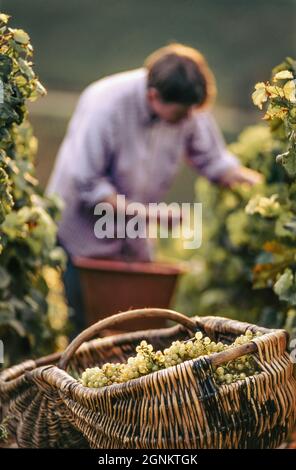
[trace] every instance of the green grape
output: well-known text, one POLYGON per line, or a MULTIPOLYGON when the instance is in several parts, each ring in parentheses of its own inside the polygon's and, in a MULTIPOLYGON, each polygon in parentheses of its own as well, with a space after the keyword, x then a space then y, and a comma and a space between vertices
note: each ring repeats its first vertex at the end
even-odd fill
POLYGON ((223 367, 219 367, 216 369, 216 373, 220 376, 223 376, 224 374, 224 369, 223 367))
POLYGON ((195 338, 198 340, 200 340, 204 337, 203 336, 202 332, 198 332, 195 334, 195 338))
MULTIPOLYGON (((164 349, 164 351, 154 351, 153 346, 149 344, 144 339, 136 348, 136 355, 128 358, 126 363, 106 363, 101 368, 97 367, 86 369, 82 374, 80 381, 86 387, 98 388, 117 383, 123 383, 160 370, 180 364, 185 361, 198 358, 198 357, 226 350, 245 343, 253 339, 255 335, 248 329, 245 335, 238 336, 232 344, 228 345, 221 342, 216 343, 208 337, 204 337, 201 332, 197 332, 192 339, 185 341, 174 341, 170 347, 164 349)), ((228 385, 238 380, 243 380, 247 377, 255 373, 259 373, 256 369, 256 363, 251 355, 246 355, 227 363, 214 369, 214 378, 219 385, 227 384, 228 385)))

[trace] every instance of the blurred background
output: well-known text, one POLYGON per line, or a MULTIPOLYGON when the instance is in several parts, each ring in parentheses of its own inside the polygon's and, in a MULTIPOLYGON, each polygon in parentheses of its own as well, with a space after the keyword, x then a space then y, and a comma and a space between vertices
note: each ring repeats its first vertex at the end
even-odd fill
MULTIPOLYGON (((216 77, 218 89, 218 96, 214 112, 227 142, 233 141, 242 128, 259 120, 261 115, 252 104, 250 96, 255 82, 268 79, 271 68, 286 56, 295 56, 296 34, 296 0, 154 0, 140 2, 136 0, 73 0, 69 1, 53 0, 46 2, 35 0, 0 0, 0 10, 13 16, 12 26, 24 28, 30 35, 35 49, 36 70, 48 91, 48 96, 31 105, 31 117, 39 142, 38 165, 37 169, 41 184, 45 186, 68 122, 80 92, 92 81, 109 74, 141 66, 146 56, 154 50, 172 41, 182 42, 201 50, 205 55, 216 77)), ((192 201, 194 196, 194 174, 184 167, 177 178, 168 196, 167 200, 192 201)))

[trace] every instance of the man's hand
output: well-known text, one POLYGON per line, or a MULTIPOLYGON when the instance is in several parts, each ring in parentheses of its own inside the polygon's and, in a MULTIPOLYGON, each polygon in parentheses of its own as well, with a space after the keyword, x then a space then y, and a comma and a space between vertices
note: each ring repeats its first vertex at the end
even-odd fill
POLYGON ((220 184, 224 186, 231 187, 235 185, 240 183, 245 184, 252 186, 263 183, 264 181, 264 176, 258 172, 243 166, 239 166, 229 170, 224 173, 220 179, 220 184))
MULTIPOLYGON (((145 219, 147 223, 151 222, 150 217, 151 215, 154 222, 160 224, 168 225, 170 230, 174 225, 182 223, 182 215, 180 210, 172 208, 162 207, 158 207, 156 213, 149 212, 148 206, 142 204, 137 211, 137 215, 145 219)), ((122 203, 117 198, 117 194, 115 193, 105 198, 104 202, 110 203, 117 213, 126 214, 127 206, 132 201, 126 200, 122 203)))
POLYGON ((157 213, 156 220, 158 224, 162 225, 168 225, 169 230, 170 229, 174 226, 182 223, 182 215, 181 211, 177 208, 176 210, 169 208, 164 207, 160 210, 157 211, 157 213))

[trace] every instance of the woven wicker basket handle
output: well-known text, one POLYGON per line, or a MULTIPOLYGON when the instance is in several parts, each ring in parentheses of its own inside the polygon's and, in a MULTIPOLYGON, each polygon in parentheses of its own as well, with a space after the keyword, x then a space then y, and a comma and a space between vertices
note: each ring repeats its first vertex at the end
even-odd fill
POLYGON ((218 366, 227 362, 232 361, 242 356, 253 353, 257 351, 257 344, 251 341, 247 343, 233 348, 232 349, 228 349, 219 353, 215 353, 211 354, 210 359, 212 365, 214 366, 218 366))
POLYGON ((197 322, 186 316, 172 310, 156 308, 148 308, 144 309, 140 309, 127 311, 106 318, 92 325, 77 336, 68 346, 62 355, 59 362, 59 367, 65 370, 71 358, 75 352, 84 342, 88 341, 98 335, 103 330, 107 328, 113 327, 127 320, 139 319, 140 317, 151 318, 160 318, 172 320, 182 325, 190 330, 190 331, 195 332, 198 326, 197 322))

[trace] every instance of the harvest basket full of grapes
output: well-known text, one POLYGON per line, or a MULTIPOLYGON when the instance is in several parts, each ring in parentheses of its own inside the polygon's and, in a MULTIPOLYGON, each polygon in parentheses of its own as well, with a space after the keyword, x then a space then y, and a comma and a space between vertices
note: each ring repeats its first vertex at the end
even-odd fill
POLYGON ((270 330, 253 325, 219 317, 187 317, 174 311, 154 308, 129 311, 102 320, 88 328, 77 337, 62 354, 24 363, 6 370, 0 376, 0 396, 3 415, 9 417, 9 426, 21 447, 71 447, 120 448, 273 448, 281 444, 293 428, 296 408, 296 383, 293 373, 293 366, 287 352, 287 336, 284 330, 270 330), (123 322, 155 317, 156 315, 179 324, 160 330, 147 330, 94 339, 104 329, 116 327, 123 322))

